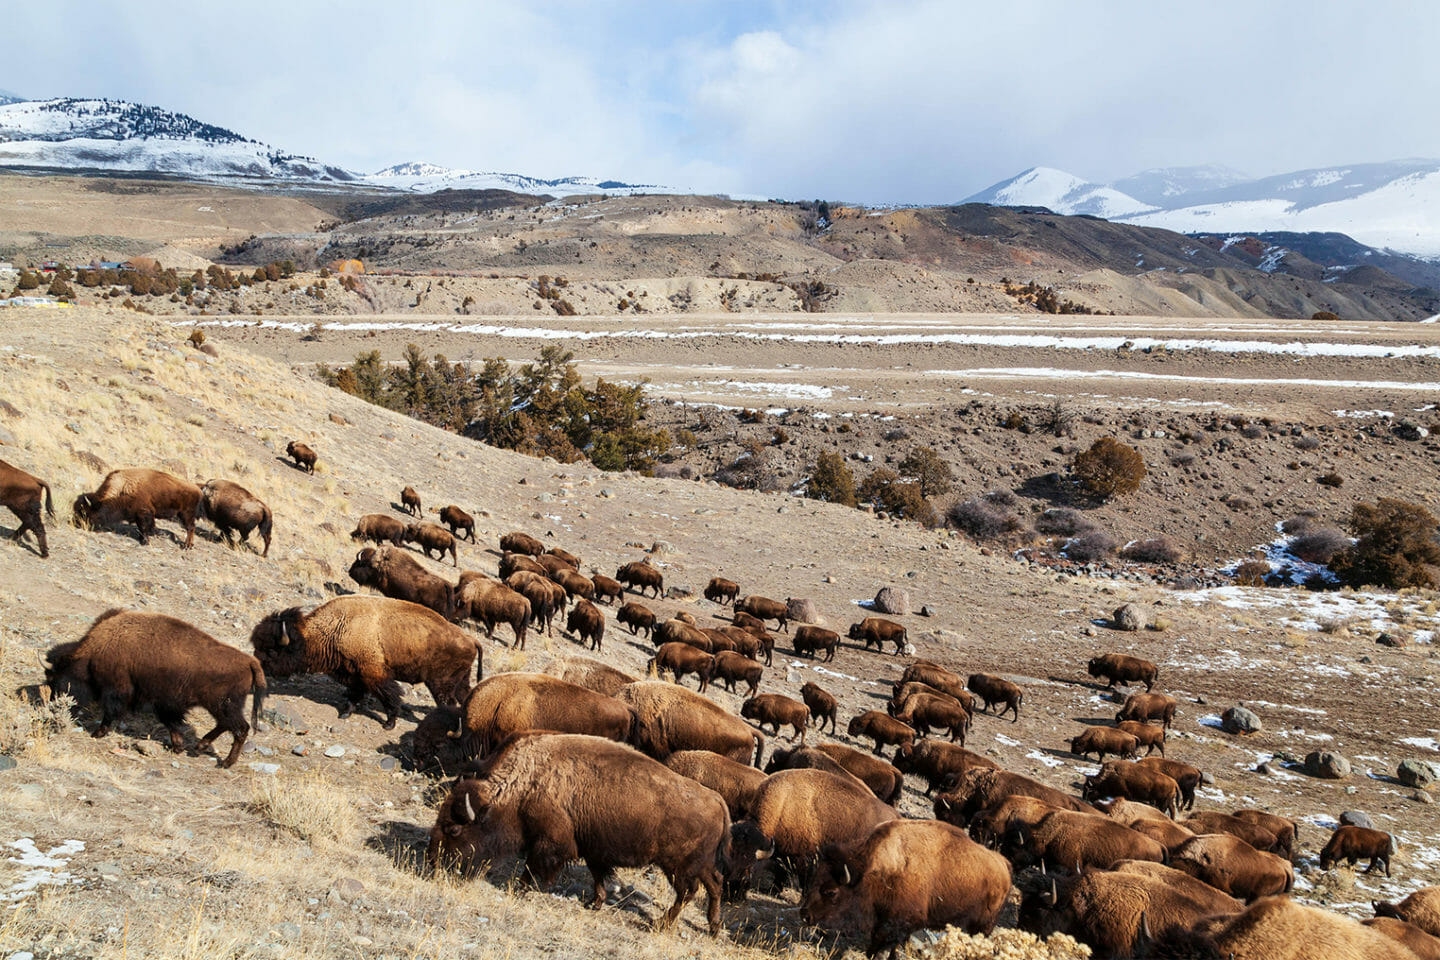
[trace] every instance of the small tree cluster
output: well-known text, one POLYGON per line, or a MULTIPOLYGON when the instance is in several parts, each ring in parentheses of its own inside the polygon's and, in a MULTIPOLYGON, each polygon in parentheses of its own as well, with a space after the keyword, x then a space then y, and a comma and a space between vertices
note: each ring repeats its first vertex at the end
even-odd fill
POLYGON ((1182 556, 1180 549, 1168 538, 1163 536, 1131 542, 1120 551, 1121 558, 1131 562, 1155 564, 1170 564, 1178 562, 1182 556))
POLYGON ((861 500, 871 503, 893 516, 915 520, 927 526, 933 526, 938 523, 939 517, 933 506, 922 494, 918 483, 906 481, 896 472, 882 467, 872 472, 861 485, 858 492, 861 500))
POLYGON ((1437 541, 1437 518, 1424 506, 1393 498, 1381 498, 1376 504, 1354 504, 1349 524, 1350 532, 1358 539, 1335 556, 1331 567, 1344 581, 1354 586, 1371 585, 1393 589, 1437 586, 1437 568, 1440 564, 1440 545, 1437 541))
POLYGON ((826 451, 819 454, 805 493, 811 498, 852 507, 857 505, 855 484, 853 475, 841 454, 831 451, 826 451))
POLYGON ((901 477, 911 480, 919 486, 921 497, 928 499, 946 493, 951 487, 953 476, 951 468, 932 447, 921 446, 913 449, 899 464, 899 473, 901 477))
POLYGON ((1072 473, 1088 493, 1101 499, 1107 499, 1136 492, 1147 473, 1142 456, 1134 448, 1111 437, 1102 437, 1088 449, 1077 454, 1072 463, 1072 473))
POLYGON ((1020 518, 1002 504, 996 503, 985 497, 976 497, 953 504, 947 512, 947 523, 978 541, 987 541, 999 539, 1017 532, 1023 527, 1020 518))

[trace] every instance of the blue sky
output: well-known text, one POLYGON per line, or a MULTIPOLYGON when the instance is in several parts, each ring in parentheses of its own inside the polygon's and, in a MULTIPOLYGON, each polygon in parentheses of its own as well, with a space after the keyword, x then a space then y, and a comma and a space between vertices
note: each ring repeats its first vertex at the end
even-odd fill
POLYGON ((1221 1, 1182 5, 1147 2, 852 2, 370 3, 253 2, 242 6, 135 0, 124 5, 63 2, 24 5, 6 16, 20 42, 7 44, 0 86, 26 96, 105 96, 161 105, 286 149, 366 172, 407 160, 542 176, 587 175, 765 196, 927 203, 955 201, 1032 165, 1049 165, 1101 182, 1151 167, 1219 163, 1259 176, 1299 168, 1440 154, 1440 127, 1432 119, 1440 85, 1429 63, 1440 36, 1440 4, 1221 1), (58 26, 103 20, 104 28, 58 26))

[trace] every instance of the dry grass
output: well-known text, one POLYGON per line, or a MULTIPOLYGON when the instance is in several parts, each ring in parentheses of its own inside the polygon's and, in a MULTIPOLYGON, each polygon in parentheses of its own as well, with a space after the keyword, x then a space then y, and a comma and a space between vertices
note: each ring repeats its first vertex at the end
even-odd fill
POLYGON ((321 840, 341 842, 351 841, 359 830, 353 798, 316 772, 296 776, 257 777, 252 790, 251 810, 266 821, 307 841, 321 840))
POLYGON ((1355 618, 1345 617, 1330 617, 1318 621, 1319 632, 1342 639, 1350 637, 1357 622, 1355 618))
POLYGON ((996 930, 991 936, 969 935, 948 926, 940 940, 922 954, 932 960, 1088 960, 1092 954, 1091 949, 1067 935, 1056 933, 1042 939, 1033 934, 1013 929, 996 930))

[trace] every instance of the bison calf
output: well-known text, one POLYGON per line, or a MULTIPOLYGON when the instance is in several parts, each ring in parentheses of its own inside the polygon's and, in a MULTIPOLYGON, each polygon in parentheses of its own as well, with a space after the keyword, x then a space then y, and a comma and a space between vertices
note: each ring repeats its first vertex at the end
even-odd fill
POLYGON ((314 474, 318 457, 314 450, 301 441, 290 441, 286 448, 286 453, 294 462, 298 468, 310 474, 314 474))
POLYGON ((668 642, 661 645, 647 665, 647 671, 653 670, 656 676, 662 678, 668 670, 673 676, 678 685, 686 674, 695 674, 699 681, 698 690, 703 692, 708 685, 713 667, 713 655, 683 642, 668 642))
POLYGON ((814 658, 819 651, 825 652, 824 662, 833 661, 839 642, 838 632, 821 627, 807 624, 798 627, 793 636, 792 646, 796 654, 814 658))
POLYGON ((456 505, 448 505, 440 510, 439 517, 441 523, 448 527, 451 534, 459 539, 465 539, 472 543, 476 542, 474 517, 456 505), (463 537, 460 531, 465 531, 463 537))
POLYGON ((408 525, 402 538, 407 542, 414 543, 420 547, 427 559, 437 559, 443 562, 444 555, 448 552, 452 557, 452 566, 458 567, 458 550, 456 538, 448 531, 439 525, 427 521, 408 525), (431 557, 432 552, 438 554, 436 558, 431 557))
POLYGON ((423 514, 420 497, 413 487, 407 485, 402 490, 400 496, 401 505, 403 511, 415 517, 419 517, 423 514))
POLYGON ((348 572, 350 577, 359 585, 371 587, 390 598, 410 601, 428 607, 447 619, 454 619, 456 612, 455 588, 449 582, 427 570, 410 555, 397 548, 382 546, 365 548, 358 553, 348 572))
POLYGON ((967 688, 983 701, 985 711, 989 711, 994 705, 1002 703, 1006 705, 995 715, 1002 718, 1005 712, 1012 712, 1012 722, 1018 722, 1018 711, 1023 699, 1023 691, 1018 685, 995 675, 981 673, 970 675, 967 682, 967 688))
POLYGON ((617 580, 599 573, 592 573, 590 579, 593 585, 595 602, 612 604, 623 597, 624 587, 617 580))
POLYGON ((32 531, 36 537, 41 559, 49 556, 46 533, 41 515, 42 501, 46 513, 53 518, 55 514, 49 484, 5 462, 0 459, 0 504, 11 510, 21 521, 20 526, 10 538, 14 541, 19 542, 26 531, 32 531))
POLYGON ((1084 758, 1092 753, 1102 762, 1107 755, 1131 758, 1137 757, 1139 740, 1133 735, 1117 729, 1104 727, 1090 727, 1070 740, 1070 751, 1084 758))
POLYGON ((616 613, 616 621, 628 627, 633 637, 641 631, 645 631, 647 638, 651 636, 656 623, 656 615, 648 608, 638 603, 632 602, 625 602, 616 613))
POLYGON ((910 726, 879 711, 870 710, 863 713, 852 719, 847 728, 848 735, 853 738, 864 737, 874 739, 873 753, 883 756, 883 746, 888 745, 902 746, 908 744, 913 747, 916 731, 910 726))
POLYGON ((601 647, 604 631, 604 616, 594 604, 582 598, 576 604, 569 614, 566 624, 566 630, 582 642, 590 644, 590 649, 598 651, 601 647))
POLYGON ((734 693, 736 682, 743 682, 747 684, 748 689, 745 695, 750 698, 756 695, 763 673, 763 664, 737 651, 721 651, 714 654, 712 673, 712 682, 717 680, 723 683, 728 691, 734 693))

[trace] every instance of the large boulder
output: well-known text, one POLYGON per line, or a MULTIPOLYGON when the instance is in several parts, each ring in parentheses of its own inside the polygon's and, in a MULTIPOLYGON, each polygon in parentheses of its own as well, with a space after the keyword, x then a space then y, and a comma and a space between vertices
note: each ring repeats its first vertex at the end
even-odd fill
POLYGON ((804 624, 822 624, 823 619, 819 614, 814 601, 807 598, 787 598, 787 613, 789 620, 804 624))
POLYGON ((1348 810, 1341 813, 1339 819, 1340 825, 1349 825, 1361 827, 1369 829, 1374 829, 1374 823, 1368 815, 1360 811, 1348 810))
POLYGON ((1400 763, 1397 772, 1397 777, 1405 786, 1424 789, 1429 787, 1440 779, 1440 765, 1429 761, 1408 759, 1400 763))
POLYGON ((873 602, 873 606, 876 611, 887 614, 901 616, 908 616, 911 612, 910 596, 907 590, 888 586, 880 589, 873 602))
POLYGON ((1116 609, 1112 616, 1112 623, 1116 629, 1133 632, 1144 629, 1150 624, 1150 613, 1144 608, 1132 603, 1127 603, 1116 609))
POLYGON ((1260 717, 1250 709, 1237 705, 1226 710, 1221 717, 1221 727, 1224 731, 1232 734, 1243 735, 1255 733, 1264 728, 1260 717))
POLYGON ((1306 756, 1303 765, 1304 771, 1311 776, 1323 779, 1341 780, 1350 776, 1351 766, 1348 760, 1339 754, 1332 751, 1313 751, 1306 756))

